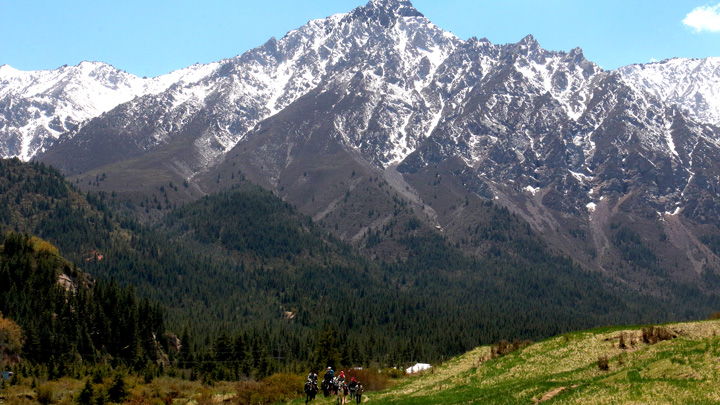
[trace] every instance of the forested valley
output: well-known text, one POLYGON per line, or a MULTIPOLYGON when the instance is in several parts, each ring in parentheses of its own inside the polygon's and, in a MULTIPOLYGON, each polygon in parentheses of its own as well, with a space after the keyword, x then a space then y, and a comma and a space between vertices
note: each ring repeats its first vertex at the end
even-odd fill
POLYGON ((564 332, 603 325, 656 322, 671 318, 703 318, 718 304, 692 291, 682 301, 640 294, 579 267, 569 259, 552 253, 519 218, 489 202, 485 204, 490 218, 482 233, 493 246, 484 257, 468 257, 438 234, 426 231, 409 219, 397 239, 410 253, 407 258, 390 262, 367 257, 314 224, 312 220, 272 194, 249 182, 179 207, 155 223, 141 223, 126 214, 112 194, 80 192, 53 168, 8 159, 0 162, 0 228, 3 241, 0 253, 0 312, 22 328, 24 344, 9 361, 17 373, 59 378, 65 375, 80 375, 96 366, 127 369, 150 377, 168 373, 205 381, 260 379, 278 372, 306 372, 311 368, 366 366, 395 367, 418 362, 436 362, 484 344, 506 339, 540 339, 564 332))

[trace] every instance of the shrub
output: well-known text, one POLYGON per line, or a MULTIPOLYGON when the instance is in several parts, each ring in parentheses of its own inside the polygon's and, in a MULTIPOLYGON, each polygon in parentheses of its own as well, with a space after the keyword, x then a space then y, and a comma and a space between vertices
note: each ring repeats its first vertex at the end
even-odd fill
POLYGON ((262 381, 270 391, 275 394, 275 398, 272 402, 285 402, 287 401, 303 395, 304 391, 303 389, 305 381, 305 378, 294 374, 275 374, 262 381))
POLYGON ((259 382, 253 382, 249 381, 236 384, 237 396, 237 403, 242 404, 269 404, 288 401, 303 396, 304 377, 293 374, 275 374, 259 382))
POLYGON ((93 401, 94 405, 102 405, 110 403, 109 396, 106 390, 100 389, 95 395, 93 399, 93 401))
POLYGON ((652 345, 657 343, 661 341, 670 340, 674 339, 676 336, 673 332, 666 328, 662 327, 652 327, 642 329, 642 333, 643 341, 647 344, 652 345))
POLYGON ((90 380, 87 380, 85 386, 79 394, 77 398, 77 403, 85 405, 89 405, 93 403, 94 390, 90 380))
POLYGON ((496 344, 491 347, 491 358, 496 358, 510 353, 531 345, 533 343, 530 341, 517 341, 517 340, 512 343, 503 340, 496 344))
POLYGON ((37 387, 37 402, 44 405, 52 404, 55 400, 55 396, 53 388, 49 384, 45 384, 37 387))
POLYGON ((401 369, 395 368, 386 368, 382 370, 381 371, 382 374, 387 376, 392 379, 397 379, 402 377, 405 375, 405 371, 401 369))
MULTIPOLYGON (((136 386, 140 388, 133 391, 134 397, 128 400, 134 403, 141 398, 148 399, 150 403, 163 403, 172 404, 176 399, 183 398, 189 399, 201 390, 202 386, 199 382, 184 381, 162 377, 154 379, 151 384, 138 384, 142 377, 138 376, 134 378, 135 384, 129 382, 129 386, 136 386)), ((132 378, 125 382, 132 381, 132 378)))
MULTIPOLYGON (((214 403, 213 396, 213 392, 207 387, 203 387, 198 395, 196 396, 195 401, 198 405, 209 405, 214 403)), ((168 405, 170 405, 175 402, 173 401, 168 403, 168 405)))
POLYGON ((375 370, 355 369, 348 370, 346 373, 346 379, 348 382, 352 378, 354 378, 362 383, 365 391, 378 391, 383 390, 391 386, 394 380, 403 375, 403 371, 392 368, 390 368, 380 371, 375 370))
POLYGON ((24 342, 23 332, 20 326, 10 319, 4 317, 0 311, 0 366, 4 365, 6 359, 12 359, 21 352, 24 342))
POLYGON ((261 390, 261 383, 254 381, 241 381, 236 384, 236 389, 237 395, 236 399, 238 404, 250 404, 252 400, 254 393, 261 390))
POLYGON ((604 371, 608 371, 609 369, 609 361, 608 356, 604 355, 598 357, 598 366, 600 370, 604 371))

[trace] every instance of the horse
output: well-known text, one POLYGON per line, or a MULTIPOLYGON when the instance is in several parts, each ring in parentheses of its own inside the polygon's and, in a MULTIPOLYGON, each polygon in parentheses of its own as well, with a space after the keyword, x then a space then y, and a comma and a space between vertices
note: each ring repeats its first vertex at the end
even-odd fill
POLYGON ((346 397, 348 393, 348 389, 347 385, 344 381, 340 381, 338 385, 337 394, 338 397, 337 402, 339 404, 345 404, 346 397))
POLYGON ((311 401, 315 399, 318 389, 317 385, 313 382, 311 381, 307 381, 304 387, 304 391, 306 394, 306 400, 305 402, 306 404, 311 401))
POLYGON ((321 388, 325 397, 327 398, 330 394, 331 388, 331 381, 327 380, 323 380, 321 383, 321 388))

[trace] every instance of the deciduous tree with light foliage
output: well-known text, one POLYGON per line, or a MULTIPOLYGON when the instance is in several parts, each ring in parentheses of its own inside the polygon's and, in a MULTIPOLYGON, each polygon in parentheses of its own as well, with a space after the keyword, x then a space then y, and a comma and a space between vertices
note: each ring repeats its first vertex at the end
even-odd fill
POLYGON ((2 313, 0 313, 0 366, 5 366, 6 362, 11 358, 19 355, 22 349, 23 343, 24 342, 22 330, 16 323, 9 319, 3 317, 2 313))

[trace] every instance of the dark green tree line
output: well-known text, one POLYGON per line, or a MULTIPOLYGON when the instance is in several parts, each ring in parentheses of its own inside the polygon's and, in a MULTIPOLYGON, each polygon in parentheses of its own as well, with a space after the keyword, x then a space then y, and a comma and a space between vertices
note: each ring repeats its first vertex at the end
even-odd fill
POLYGON ((60 362, 71 363, 79 361, 88 364, 107 359, 114 364, 142 365, 157 359, 159 348, 154 336, 161 336, 165 333, 163 311, 158 305, 137 297, 133 289, 120 287, 116 282, 93 281, 60 256, 56 248, 46 241, 26 235, 11 233, 5 236, 0 251, 0 312, 20 325, 27 337, 22 356, 31 362, 44 363, 60 362))

